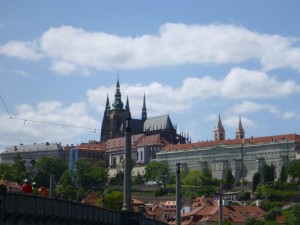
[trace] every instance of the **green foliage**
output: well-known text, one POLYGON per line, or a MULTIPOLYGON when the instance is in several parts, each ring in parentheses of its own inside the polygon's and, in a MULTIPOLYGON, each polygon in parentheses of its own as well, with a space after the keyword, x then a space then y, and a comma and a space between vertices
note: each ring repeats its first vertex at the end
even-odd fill
POLYGON ((107 194, 105 192, 105 207, 108 208, 116 210, 121 210, 123 205, 123 192, 119 191, 115 191, 107 194))
POLYGON ((86 190, 98 185, 103 185, 107 182, 108 178, 108 170, 96 164, 93 165, 88 159, 84 158, 79 158, 75 163, 75 180, 77 185, 84 188, 86 190))
POLYGON ((71 173, 68 169, 64 171, 60 179, 60 182, 63 187, 67 187, 68 185, 72 185, 73 183, 72 181, 72 177, 71 173))
POLYGON ((68 168, 67 164, 62 160, 58 158, 48 158, 45 157, 38 159, 35 164, 34 167, 37 172, 33 179, 37 184, 39 186, 44 185, 49 188, 50 178, 51 168, 53 164, 54 167, 54 172, 56 181, 58 181, 62 175, 64 171, 68 168))
POLYGON ((262 203, 262 209, 266 210, 264 211, 269 211, 274 208, 280 208, 284 205, 283 204, 282 202, 272 202, 268 200, 263 200, 262 203))
POLYGON ((282 190, 278 187, 276 186, 271 186, 265 185, 258 189, 257 193, 260 198, 264 198, 269 200, 272 201, 277 201, 289 199, 293 199, 295 196, 295 192, 291 191, 282 190))
POLYGON ((300 160, 298 159, 299 160, 295 160, 291 162, 288 168, 288 174, 291 176, 293 180, 296 180, 296 178, 299 182, 300 178, 299 180, 300 176, 300 160))
POLYGON ((145 170, 145 177, 147 181, 163 181, 163 179, 165 179, 167 183, 168 182, 170 178, 170 169, 167 161, 162 161, 158 162, 156 161, 152 161, 146 165, 145 170))
POLYGON ((202 184, 203 186, 212 185, 212 183, 214 183, 213 181, 212 174, 209 168, 207 166, 203 168, 201 172, 201 176, 200 178, 202 182, 202 184))
POLYGON ((123 185, 124 179, 124 174, 121 170, 121 172, 117 173, 115 177, 111 178, 109 182, 110 185, 123 185))
POLYGON ((252 190, 255 191, 256 191, 258 184, 260 184, 261 180, 261 176, 259 172, 255 172, 257 173, 254 173, 252 181, 253 182, 252 185, 252 190))
POLYGON ((238 198, 241 200, 250 200, 250 192, 241 192, 238 194, 238 198))
POLYGON ((76 195, 76 197, 77 201, 81 202, 87 195, 87 192, 81 187, 77 190, 76 195))
POLYGON ((288 172, 286 167, 284 166, 282 166, 279 178, 279 181, 282 182, 282 183, 287 181, 288 176, 288 172))
POLYGON ((235 179, 233 175, 232 176, 232 172, 231 169, 227 169, 226 173, 225 174, 224 181, 224 185, 229 188, 231 188, 233 186, 235 179))
POLYGON ((202 173, 198 170, 192 170, 194 171, 190 171, 185 178, 183 182, 183 183, 187 185, 200 186, 201 182, 201 178, 200 180, 202 173))
POLYGON ((248 217, 245 221, 245 225, 264 225, 265 224, 264 221, 259 220, 254 217, 248 217))
POLYGON ((281 208, 275 207, 277 208, 273 208, 268 211, 265 216, 265 220, 270 221, 275 221, 278 215, 279 217, 282 213, 282 212, 281 208))
POLYGON ((265 163, 263 164, 262 179, 264 183, 266 183, 270 182, 274 182, 274 175, 275 171, 275 167, 272 163, 270 166, 265 163))
POLYGON ((290 211, 290 214, 288 218, 287 223, 289 225, 299 225, 300 223, 300 203, 297 203, 293 205, 290 211))
POLYGON ((141 175, 140 175, 139 171, 137 175, 137 176, 133 178, 133 184, 136 185, 143 185, 144 183, 144 177, 141 175))
POLYGON ((167 190, 168 189, 162 188, 158 188, 160 189, 156 189, 154 192, 154 196, 159 197, 157 196, 162 196, 168 193, 167 190))

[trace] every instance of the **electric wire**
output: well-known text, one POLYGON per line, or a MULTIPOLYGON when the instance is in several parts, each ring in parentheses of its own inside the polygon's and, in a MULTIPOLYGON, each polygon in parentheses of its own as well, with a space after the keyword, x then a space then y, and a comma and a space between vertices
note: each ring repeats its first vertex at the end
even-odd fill
POLYGON ((55 123, 43 121, 37 120, 29 119, 14 117, 11 115, 6 105, 4 100, 0 94, 0 96, 1 100, 5 108, 8 115, 9 115, 9 119, 18 120, 24 121, 24 125, 27 121, 30 122, 39 123, 44 124, 58 126, 68 127, 73 128, 84 129, 89 130, 93 130, 94 132, 94 134, 97 130, 101 130, 98 128, 94 128, 79 126, 65 124, 59 123, 55 123))

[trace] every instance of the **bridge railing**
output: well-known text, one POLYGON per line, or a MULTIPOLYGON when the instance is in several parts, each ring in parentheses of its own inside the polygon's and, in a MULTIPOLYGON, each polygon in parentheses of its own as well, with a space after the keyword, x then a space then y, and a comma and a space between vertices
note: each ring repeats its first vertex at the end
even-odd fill
POLYGON ((87 205, 75 202, 64 200, 40 197, 21 193, 5 192, 0 192, 0 224, 8 225, 13 224, 82 224, 87 225, 91 224, 96 225, 159 225, 165 225, 166 223, 156 220, 146 218, 139 214, 132 212, 116 211, 95 206, 87 205))

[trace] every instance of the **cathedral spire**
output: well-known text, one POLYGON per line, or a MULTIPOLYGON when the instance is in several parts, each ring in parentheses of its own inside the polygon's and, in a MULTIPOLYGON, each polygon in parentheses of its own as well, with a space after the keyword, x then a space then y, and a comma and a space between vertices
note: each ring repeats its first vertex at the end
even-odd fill
POLYGON ((241 116, 239 116, 239 121, 238 126, 236 130, 236 139, 243 139, 245 137, 245 133, 243 128, 241 120, 241 116))
POLYGON ((143 101, 142 116, 142 121, 146 121, 147 119, 147 114, 146 105, 145 92, 144 95, 143 101))
POLYGON ((110 106, 108 94, 107 93, 107 97, 105 110, 110 110, 110 106))
POLYGON ((130 111, 129 103, 129 99, 127 95, 126 105, 125 106, 125 110, 130 111))
POLYGON ((120 86, 119 81, 119 75, 118 77, 116 86, 115 99, 113 105, 112 103, 113 109, 117 109, 118 110, 123 109, 123 105, 124 105, 121 98, 120 86))
POLYGON ((219 113, 219 117, 214 131, 214 139, 217 140, 225 140, 225 130, 222 124, 221 118, 219 113))

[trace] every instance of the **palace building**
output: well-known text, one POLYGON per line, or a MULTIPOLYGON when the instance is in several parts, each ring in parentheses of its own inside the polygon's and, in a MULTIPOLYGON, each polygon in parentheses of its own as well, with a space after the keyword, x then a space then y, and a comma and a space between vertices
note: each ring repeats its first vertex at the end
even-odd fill
POLYGON ((282 167, 287 165, 293 160, 300 158, 300 135, 294 134, 288 134, 272 136, 245 138, 245 134, 240 117, 236 132, 236 139, 225 139, 225 130, 222 124, 220 116, 219 117, 214 132, 214 140, 191 143, 177 144, 171 144, 164 147, 160 152, 156 154, 156 160, 159 161, 167 160, 172 170, 175 171, 177 163, 182 163, 187 170, 201 170, 205 167, 208 167, 211 171, 214 178, 222 179, 228 169, 231 169, 232 173, 236 180, 245 179, 251 182, 255 172, 262 172, 263 164, 265 163, 269 165, 273 164, 276 167, 275 180, 277 180, 279 176, 282 167))

